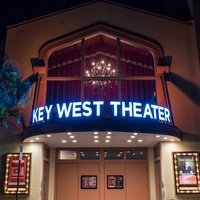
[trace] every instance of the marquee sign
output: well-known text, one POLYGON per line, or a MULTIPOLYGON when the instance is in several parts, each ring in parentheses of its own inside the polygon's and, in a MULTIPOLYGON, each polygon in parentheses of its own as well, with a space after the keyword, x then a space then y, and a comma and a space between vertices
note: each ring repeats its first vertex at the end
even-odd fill
MULTIPOLYGON (((78 102, 60 103, 48 105, 37 108, 33 110, 32 115, 32 124, 52 119, 52 113, 56 114, 57 118, 62 119, 82 117, 89 117, 94 116, 99 117, 103 115, 103 109, 105 108, 104 101, 85 101, 83 102, 78 102)), ((114 117, 119 117, 119 116, 123 117, 147 119, 157 120, 165 122, 170 124, 170 113, 169 109, 164 107, 152 104, 146 103, 148 104, 143 104, 139 102, 127 102, 129 103, 118 101, 110 101, 108 108, 110 114, 114 117)))

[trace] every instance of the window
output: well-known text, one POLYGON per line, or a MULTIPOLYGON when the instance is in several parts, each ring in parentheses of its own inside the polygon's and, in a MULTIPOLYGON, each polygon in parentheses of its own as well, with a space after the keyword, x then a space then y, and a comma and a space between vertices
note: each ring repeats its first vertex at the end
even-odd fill
POLYGON ((123 160, 124 158, 123 150, 105 150, 104 153, 104 159, 107 160, 123 160))
POLYGON ((126 155, 128 160, 145 160, 146 158, 146 152, 143 148, 142 150, 128 150, 126 151, 126 155))
POLYGON ((46 104, 50 104, 60 102, 90 100, 88 101, 99 100, 104 100, 105 104, 111 100, 121 100, 126 102, 131 101, 149 102, 150 103, 155 102, 156 91, 155 86, 155 72, 153 55, 147 50, 136 47, 135 43, 133 43, 123 38, 115 37, 112 35, 102 33, 91 35, 66 46, 65 48, 59 49, 51 53, 48 60, 47 87, 46 104))
POLYGON ((98 160, 99 158, 99 150, 81 150, 80 153, 80 160, 98 160))
POLYGON ((58 160, 76 160, 77 158, 77 154, 76 150, 59 150, 58 155, 58 160))

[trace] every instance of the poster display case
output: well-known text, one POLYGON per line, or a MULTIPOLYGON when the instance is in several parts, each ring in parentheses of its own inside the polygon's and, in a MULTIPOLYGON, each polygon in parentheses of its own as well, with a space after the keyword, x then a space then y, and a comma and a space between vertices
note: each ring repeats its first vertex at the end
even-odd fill
POLYGON ((81 178, 81 189, 97 189, 97 176, 95 175, 82 175, 81 178))
POLYGON ((29 194, 30 175, 31 155, 30 153, 24 153, 20 161, 20 154, 16 153, 14 154, 7 154, 6 157, 6 170, 5 175, 4 190, 4 194, 16 194, 17 190, 18 192, 18 194, 29 194))
POLYGON ((199 175, 199 159, 198 152, 174 152, 173 155, 174 168, 175 176, 176 193, 192 193, 197 194, 195 193, 200 193, 199 182, 200 184, 199 175))
POLYGON ((108 175, 107 178, 107 188, 110 189, 123 189, 123 176, 121 175, 108 175))

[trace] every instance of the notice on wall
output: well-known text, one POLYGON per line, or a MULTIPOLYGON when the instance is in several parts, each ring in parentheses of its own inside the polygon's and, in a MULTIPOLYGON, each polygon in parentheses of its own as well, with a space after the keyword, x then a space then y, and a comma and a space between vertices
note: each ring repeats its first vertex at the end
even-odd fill
POLYGON ((123 176, 121 175, 108 175, 107 178, 107 188, 110 189, 123 189, 123 176))
POLYGON ((95 175, 83 175, 85 176, 81 176, 81 189, 97 189, 97 176, 95 175))

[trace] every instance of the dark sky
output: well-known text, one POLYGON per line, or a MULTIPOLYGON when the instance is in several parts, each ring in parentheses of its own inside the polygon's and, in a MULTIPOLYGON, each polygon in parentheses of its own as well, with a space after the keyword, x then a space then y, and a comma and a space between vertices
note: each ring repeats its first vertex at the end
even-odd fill
MULTIPOLYGON (((68 8, 79 5, 83 3, 92 2, 91 0, 0 0, 0 42, 5 41, 6 35, 6 27, 17 23, 38 17, 47 14, 68 8)), ((175 18, 180 20, 187 21, 191 19, 189 8, 187 4, 187 0, 110 0, 113 2, 119 3, 134 7, 140 9, 145 10, 159 14, 175 18)))

